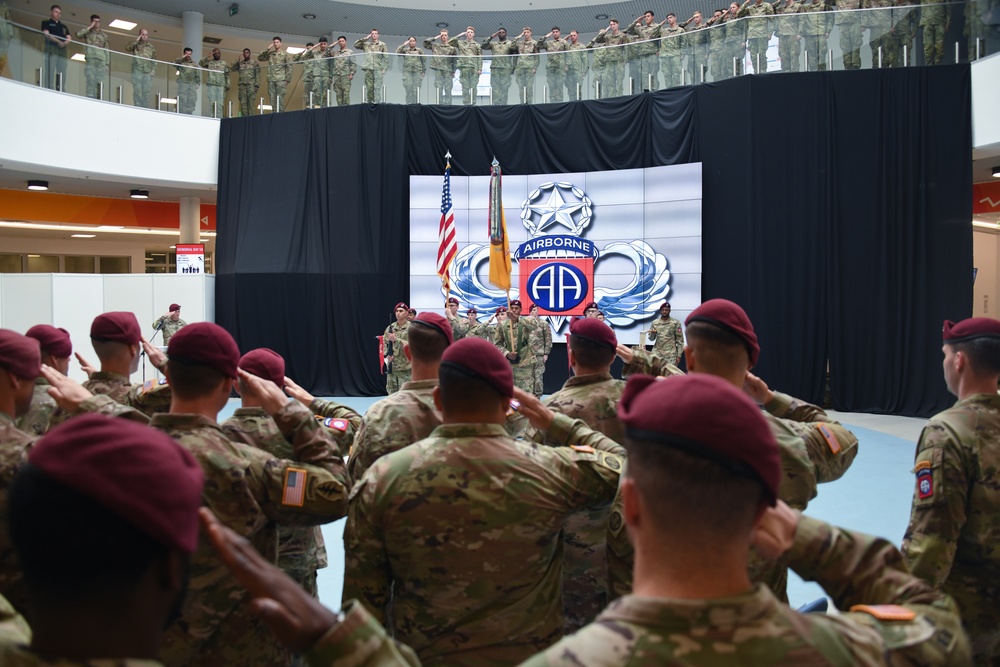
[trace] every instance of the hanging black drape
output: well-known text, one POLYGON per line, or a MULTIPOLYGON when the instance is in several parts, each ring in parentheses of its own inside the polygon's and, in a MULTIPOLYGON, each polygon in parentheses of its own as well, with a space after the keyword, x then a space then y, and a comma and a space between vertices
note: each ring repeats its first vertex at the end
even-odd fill
MULTIPOLYGON (((748 76, 725 82, 609 100, 532 106, 481 107, 357 106, 223 121, 220 155, 217 261, 217 320, 235 335, 242 349, 269 346, 284 354, 291 375, 318 394, 378 394, 382 389, 373 337, 386 327, 392 305, 408 296, 408 179, 411 174, 440 174, 445 150, 451 150, 454 174, 486 174, 494 154, 508 173, 577 172, 703 162, 703 298, 726 297, 741 303, 753 319, 764 350, 757 371, 774 387, 814 402, 821 401, 828 363, 835 408, 925 416, 949 404, 940 369, 940 321, 970 316, 972 287, 970 70, 967 64, 934 68, 748 76)), ((550 360, 546 390, 557 389, 565 375, 564 357, 550 360)))

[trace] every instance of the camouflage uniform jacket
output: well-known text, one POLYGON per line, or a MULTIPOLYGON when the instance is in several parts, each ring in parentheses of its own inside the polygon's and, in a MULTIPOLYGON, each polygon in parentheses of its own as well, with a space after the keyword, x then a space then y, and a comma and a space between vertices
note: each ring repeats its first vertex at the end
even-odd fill
POLYGON ((515 44, 508 39, 493 41, 492 37, 487 37, 481 44, 482 50, 490 50, 495 55, 491 60, 491 72, 512 72, 515 67, 517 58, 512 56, 512 54, 517 54, 518 50, 515 44))
POLYGON ((598 33, 591 41, 588 45, 588 49, 600 44, 600 48, 595 53, 595 66, 599 66, 625 62, 625 45, 632 41, 624 32, 619 32, 616 36, 609 31, 604 33, 598 33))
POLYGON ((40 376, 36 379, 30 408, 28 412, 17 419, 17 427, 24 432, 37 436, 41 436, 48 430, 53 414, 57 408, 55 400, 48 394, 47 390, 50 385, 44 377, 40 376))
POLYGON ((442 424, 428 438, 378 460, 352 490, 345 534, 346 569, 344 599, 359 598, 381 623, 392 618, 394 638, 412 647, 428 664, 512 665, 553 643, 562 633, 560 586, 561 541, 557 539, 566 517, 575 511, 609 505, 616 492, 622 459, 609 451, 620 452, 622 448, 578 421, 557 414, 547 437, 569 446, 553 448, 511 440, 500 424, 442 424))
MULTIPOLYGON (((199 415, 157 414, 149 424, 173 437, 199 461, 205 473, 204 505, 211 509, 222 522, 248 539, 265 558, 276 561, 278 525, 312 526, 342 518, 351 481, 329 437, 306 408, 292 400, 274 416, 279 429, 291 443, 297 460, 282 460, 256 448, 232 442, 217 423, 199 415)), ((286 663, 288 655, 264 624, 251 614, 245 600, 247 591, 233 578, 208 541, 202 540, 192 559, 188 600, 180 616, 166 629, 160 659, 172 666, 235 664, 267 666, 286 663)))
MULTIPOLYGON (((172 393, 166 378, 151 379, 142 384, 132 385, 128 377, 111 372, 97 371, 82 385, 93 394, 105 395, 122 404, 136 409, 150 417, 158 413, 169 412, 172 393)), ((53 423, 64 421, 67 416, 62 410, 57 410, 53 423)))
POLYGON ((794 16, 802 12, 802 4, 796 1, 789 5, 785 4, 775 7, 776 21, 776 31, 780 37, 793 37, 800 34, 801 28, 801 17, 794 16))
POLYGON ((520 317, 517 322, 512 325, 506 322, 496 328, 494 342, 503 354, 514 353, 518 355, 518 361, 512 365, 530 367, 535 364, 535 356, 530 343, 531 336, 536 327, 541 326, 541 322, 531 318, 520 317), (511 336, 513 330, 513 345, 511 336))
POLYGON ((519 38, 512 41, 513 49, 520 55, 517 59, 516 70, 523 72, 529 70, 533 72, 537 70, 539 49, 536 40, 519 38))
POLYGON ((258 61, 269 63, 268 68, 268 77, 269 81, 281 82, 279 81, 290 82, 292 77, 292 57, 286 52, 276 49, 272 49, 269 47, 261 52, 257 57, 258 61))
POLYGON ((536 322, 536 326, 529 332, 529 344, 533 353, 536 357, 540 357, 550 354, 552 347, 552 341, 551 328, 546 320, 536 319, 532 317, 530 319, 536 322))
POLYGON ((157 65, 154 61, 156 54, 155 48, 149 41, 141 42, 135 40, 128 43, 125 48, 126 52, 134 54, 132 61, 133 70, 143 73, 153 73, 157 65))
POLYGON ((380 40, 373 41, 367 38, 357 39, 354 45, 355 49, 361 49, 364 53, 361 69, 374 71, 385 72, 388 68, 388 49, 385 43, 380 40))
POLYGON ((643 17, 634 21, 626 30, 626 34, 635 36, 635 42, 636 54, 641 56, 646 55, 656 55, 659 49, 660 45, 659 41, 662 35, 660 25, 654 22, 649 25, 643 24, 643 17))
POLYGON ((449 43, 442 42, 438 36, 432 38, 428 38, 423 41, 423 47, 430 50, 434 56, 431 58, 430 67, 434 70, 453 71, 457 68, 456 59, 448 56, 455 56, 458 50, 449 43))
POLYGON ((494 341, 493 331, 486 325, 482 323, 476 322, 470 325, 466 334, 467 337, 477 337, 485 340, 494 341))
POLYGON ((331 400, 315 398, 309 406, 315 417, 328 432, 339 447, 339 454, 345 458, 350 452, 355 437, 363 425, 363 417, 354 409, 331 400))
POLYGON ((802 26, 802 35, 819 36, 827 35, 830 31, 833 23, 833 14, 827 10, 827 5, 819 0, 814 0, 810 3, 801 5, 801 13, 805 14, 800 25, 802 26))
POLYGON ((259 74, 260 68, 256 61, 250 60, 244 60, 242 58, 230 65, 230 69, 238 73, 238 85, 243 86, 253 86, 255 89, 259 87, 259 74))
POLYGON ((671 317, 664 321, 661 317, 651 324, 648 338, 654 342, 653 353, 665 358, 670 363, 676 365, 683 356, 684 342, 684 337, 681 323, 676 319, 671 317))
MULTIPOLYGON (((294 459, 294 449, 278 428, 272 417, 264 409, 257 407, 239 407, 232 416, 220 425, 230 440, 256 447, 280 459, 294 459)), ((320 527, 280 526, 278 530, 278 546, 277 565, 296 580, 303 575, 328 566, 326 550, 320 527)))
MULTIPOLYGON (((199 60, 199 66, 210 71, 206 76, 206 84, 210 86, 223 87, 228 90, 230 86, 229 74, 230 70, 229 65, 222 59, 216 60, 210 56, 199 60)), ((180 328, 186 325, 182 320, 178 319, 175 323, 174 330, 170 331, 170 336, 167 336, 166 326, 164 332, 164 344, 168 343, 170 337, 180 328)), ((165 320, 171 320, 168 316, 165 320)))
POLYGON ((545 49, 548 54, 546 66, 547 70, 564 70, 567 66, 566 56, 562 55, 569 49, 569 44, 568 40, 561 38, 548 39, 544 37, 537 41, 537 46, 539 50, 545 49))
POLYGON ((453 335, 453 340, 457 341, 469 335, 470 327, 468 321, 451 314, 450 311, 446 311, 446 316, 447 320, 451 326, 453 335))
POLYGON ((27 453, 38 437, 18 429, 10 416, 0 411, 0 595, 4 596, 16 606, 23 609, 26 602, 25 594, 20 585, 22 572, 8 536, 7 525, 7 497, 10 486, 17 471, 26 459, 27 453))
POLYGON ((675 375, 683 375, 684 371, 654 352, 650 352, 639 346, 632 346, 632 352, 633 356, 632 361, 623 365, 622 376, 626 378, 633 374, 642 374, 667 377, 675 375))
POLYGON ((693 665, 711 667, 726 665, 762 665, 785 666, 812 665, 970 665, 968 644, 961 631, 955 602, 909 574, 896 547, 884 540, 835 528, 813 518, 800 517, 793 547, 786 555, 794 570, 806 580, 820 582, 839 610, 846 610, 855 605, 900 605, 915 615, 911 620, 880 620, 862 610, 832 615, 799 613, 780 603, 766 587, 758 584, 752 591, 738 596, 709 600, 680 600, 627 596, 612 603, 597 621, 524 664, 533 667, 552 665, 579 667, 594 665, 693 665))
POLYGON ((357 64, 353 56, 353 51, 345 48, 335 50, 331 49, 333 59, 331 63, 333 75, 338 77, 353 76, 356 72, 357 68, 357 64))
POLYGON ((402 325, 395 322, 392 323, 385 329, 383 342, 386 356, 389 356, 388 346, 391 342, 392 348, 392 368, 393 372, 402 372, 411 370, 411 364, 404 354, 403 347, 406 343, 408 339, 408 331, 409 321, 404 321, 402 325), (389 334, 395 334, 397 339, 394 343, 388 339, 389 334))
POLYGON ((922 432, 916 448, 915 465, 916 481, 910 520, 903 542, 903 554, 912 573, 955 599, 961 609, 965 626, 972 642, 977 664, 996 664, 1000 659, 1000 465, 1000 396, 994 393, 973 395, 957 402, 953 407, 932 418, 922 432))
POLYGON ((469 70, 482 71, 482 48, 479 43, 474 40, 467 40, 463 38, 455 37, 449 40, 449 45, 455 48, 458 56, 457 61, 457 68, 461 70, 469 70))
POLYGON ((426 60, 423 56, 423 50, 415 47, 411 48, 407 42, 396 49, 396 53, 405 56, 402 60, 402 71, 406 72, 417 73, 423 75, 426 71, 426 60))
MULTIPOLYGON (((187 325, 185 321, 179 318, 175 321, 168 316, 162 316, 152 323, 153 328, 162 330, 163 345, 168 345, 170 339, 181 328, 187 325)), ((213 76, 222 76, 216 72, 209 75, 210 84, 213 76)), ((219 83, 211 85, 223 85, 224 82, 220 80, 219 83)), ((226 65, 226 72, 228 75, 228 65, 226 65)), ((225 65, 221 59, 219 62, 225 65)))
POLYGON ((353 481, 360 480, 373 463, 381 457, 410 445, 429 436, 441 423, 441 416, 433 401, 432 391, 439 383, 436 379, 405 382, 398 391, 374 403, 368 410, 355 438, 348 462, 348 469, 353 481))
POLYGON ((201 80, 201 71, 196 61, 182 57, 175 60, 175 68, 178 74, 177 80, 179 83, 200 84, 201 80))
MULTIPOLYGON (((590 428, 600 432, 617 443, 622 443, 624 439, 624 428, 617 414, 617 405, 624 388, 624 381, 615 379, 608 372, 570 377, 561 389, 544 401, 545 405, 553 411, 585 422, 590 428)), ((543 444, 553 444, 547 442, 543 434, 532 428, 528 434, 528 439, 543 444)))
POLYGON ((739 17, 750 17, 747 22, 746 32, 747 38, 769 38, 773 31, 771 19, 766 18, 775 14, 773 5, 767 2, 762 1, 758 4, 757 2, 744 3, 737 15, 739 17))
POLYGON ((308 49, 294 56, 293 61, 296 62, 304 61, 303 68, 303 74, 307 77, 311 79, 315 77, 329 77, 329 61, 325 53, 317 48, 312 50, 308 49))
POLYGON ((668 26, 662 27, 661 31, 663 38, 661 41, 661 56, 683 56, 682 45, 684 29, 678 25, 675 29, 668 26))
POLYGON ((101 29, 91 30, 87 27, 85 27, 76 33, 76 37, 86 43, 87 47, 85 56, 88 63, 95 63, 107 65, 110 61, 110 53, 108 49, 109 44, 107 36, 101 29))
POLYGON ((575 43, 570 43, 567 49, 566 61, 568 69, 579 74, 585 73, 589 69, 587 53, 587 46, 579 42, 575 43))

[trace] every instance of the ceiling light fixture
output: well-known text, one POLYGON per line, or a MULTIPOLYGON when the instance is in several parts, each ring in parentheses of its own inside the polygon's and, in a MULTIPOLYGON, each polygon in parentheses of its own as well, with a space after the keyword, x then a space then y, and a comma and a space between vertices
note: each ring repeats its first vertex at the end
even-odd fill
POLYGON ((148 190, 140 189, 132 189, 130 192, 130 197, 134 199, 148 199, 149 195, 148 190))
POLYGON ((1000 178, 1000 166, 992 168, 992 176, 995 178, 1000 178))
POLYGON ((439 22, 435 24, 436 27, 441 28, 448 28, 450 23, 446 22, 439 22))
POLYGON ((71 237, 74 238, 94 238, 97 236, 94 234, 72 234, 71 237))
POLYGON ((317 18, 316 14, 310 13, 306 13, 302 15, 302 18, 309 20, 313 20, 317 18))
POLYGON ((120 19, 115 19, 108 24, 109 28, 121 29, 123 30, 130 31, 136 27, 137 23, 132 22, 120 19))
MULTIPOLYGON (((74 225, 66 225, 43 223, 34 223, 14 221, 0 220, 0 228, 9 229, 21 229, 67 231, 88 233, 94 230, 94 226, 74 225)), ((177 237, 180 230, 129 227, 97 226, 98 230, 110 233, 171 236, 177 237)), ((217 232, 202 231, 199 235, 215 239, 217 232)))
POLYGON ((598 20, 608 20, 610 15, 606 14, 599 14, 594 16, 594 18, 598 20))
POLYGON ((47 191, 49 189, 49 185, 47 181, 41 180, 29 180, 27 186, 29 190, 43 191, 47 191))

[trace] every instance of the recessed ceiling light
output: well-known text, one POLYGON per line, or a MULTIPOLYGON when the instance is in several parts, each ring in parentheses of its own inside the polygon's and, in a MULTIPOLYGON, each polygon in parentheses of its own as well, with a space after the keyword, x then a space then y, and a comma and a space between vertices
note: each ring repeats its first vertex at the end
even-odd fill
POLYGON ((115 19, 108 24, 109 29, 110 28, 120 29, 124 30, 129 31, 135 28, 137 24, 133 22, 127 21, 120 19, 115 19))
POLYGON ((302 18, 309 20, 313 20, 317 18, 315 14, 311 13, 306 13, 302 15, 302 18))
POLYGON ((435 24, 436 27, 441 28, 445 28, 449 27, 449 23, 447 22, 439 22, 435 24))
POLYGON ((71 237, 74 238, 93 238, 97 236, 94 234, 72 234, 71 237))
POLYGON ((1000 166, 992 168, 992 176, 995 178, 1000 178, 1000 166))
POLYGON ((130 192, 130 197, 134 199, 148 199, 149 195, 148 190, 140 189, 132 189, 130 192))
POLYGON ((81 53, 77 53, 77 54, 72 55, 71 60, 82 62, 86 62, 85 54, 81 53))
POLYGON ((594 18, 598 20, 608 20, 610 15, 606 14, 599 14, 594 16, 594 18))
POLYGON ((29 254, 28 257, 31 258, 40 258, 41 255, 37 254, 29 254))
POLYGON ((29 180, 27 186, 29 190, 44 191, 48 190, 49 188, 48 182, 43 180, 29 180))

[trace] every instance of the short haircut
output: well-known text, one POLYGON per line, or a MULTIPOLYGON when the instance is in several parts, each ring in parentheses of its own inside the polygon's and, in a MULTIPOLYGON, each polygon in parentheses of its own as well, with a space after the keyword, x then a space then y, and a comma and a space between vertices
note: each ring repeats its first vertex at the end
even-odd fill
POLYGON ((100 16, 96 14, 94 14, 90 16, 90 20, 95 20, 95 19, 99 20, 100 18, 100 16))
POLYGON ((968 359, 976 375, 1000 375, 1000 340, 993 338, 982 337, 958 343, 950 344, 955 352, 962 352, 968 359))
POLYGON ((713 324, 701 321, 695 321, 688 324, 686 328, 687 343, 696 350, 697 358, 702 371, 714 374, 726 374, 734 371, 738 368, 745 371, 749 364, 749 352, 743 339, 731 332, 713 324))
POLYGON ((557 31, 558 30, 561 32, 560 28, 558 26, 554 26, 550 29, 553 31, 557 31))
POLYGON ((60 483, 29 463, 15 477, 10 489, 8 522, 10 538, 19 559, 28 588, 42 598, 83 603, 132 588, 152 563, 166 554, 169 549, 90 497, 60 483))
POLYGON ((346 41, 346 36, 340 35, 342 36, 338 36, 337 38, 338 42, 340 39, 345 39, 346 41))
POLYGON ((436 327, 424 324, 416 319, 408 328, 408 334, 407 343, 413 358, 426 363, 435 363, 440 362, 442 356, 449 343, 444 335, 436 327))
POLYGON ((653 10, 649 9, 644 12, 644 16, 646 14, 652 15, 650 16, 655 16, 655 12, 653 10))
POLYGON ((465 30, 471 30, 475 31, 475 28, 472 26, 467 26, 465 30))
POLYGON ((525 26, 522 30, 522 32, 526 30, 528 31, 532 31, 532 28, 529 26, 525 26))
POLYGON ((617 351, 606 346, 578 336, 570 335, 569 346, 578 364, 587 369, 600 369, 611 366, 617 351))
POLYGON ((676 18, 676 14, 672 12, 669 12, 666 16, 668 18, 672 16, 676 18))
POLYGON ((306 45, 306 47, 310 47, 314 46, 314 43, 312 42, 307 42, 306 45))
POLYGON ((186 54, 187 53, 193 53, 193 52, 192 48, 188 47, 185 47, 182 52, 182 53, 186 54))
POLYGON ((115 341, 109 341, 95 338, 91 338, 92 345, 98 358, 101 362, 105 362, 121 358, 128 356, 129 348, 128 344, 115 341))
POLYGON ((700 535, 725 541, 732 536, 749 533, 758 511, 766 504, 764 485, 757 479, 737 472, 715 461, 697 456, 664 443, 638 439, 627 435, 624 444, 630 460, 626 475, 634 480, 638 491, 649 511, 648 518, 659 532, 682 536, 700 535))
POLYGON ((50 8, 50 12, 56 9, 62 9, 60 5, 56 4, 53 4, 50 8))
POLYGON ((170 358, 167 363, 167 374, 172 393, 182 399, 194 399, 203 398, 210 395, 216 391, 221 383, 230 379, 215 369, 205 366, 185 363, 170 358))
POLYGON ((272 39, 272 41, 276 40, 280 42, 283 39, 279 36, 274 36, 272 39))
POLYGON ((481 409, 492 401, 497 402, 504 400, 500 393, 491 385, 471 372, 452 364, 443 364, 439 370, 439 392, 442 405, 446 411, 468 412, 481 409))
POLYGON ((252 51, 248 48, 244 48, 243 51, 248 52, 252 51))

